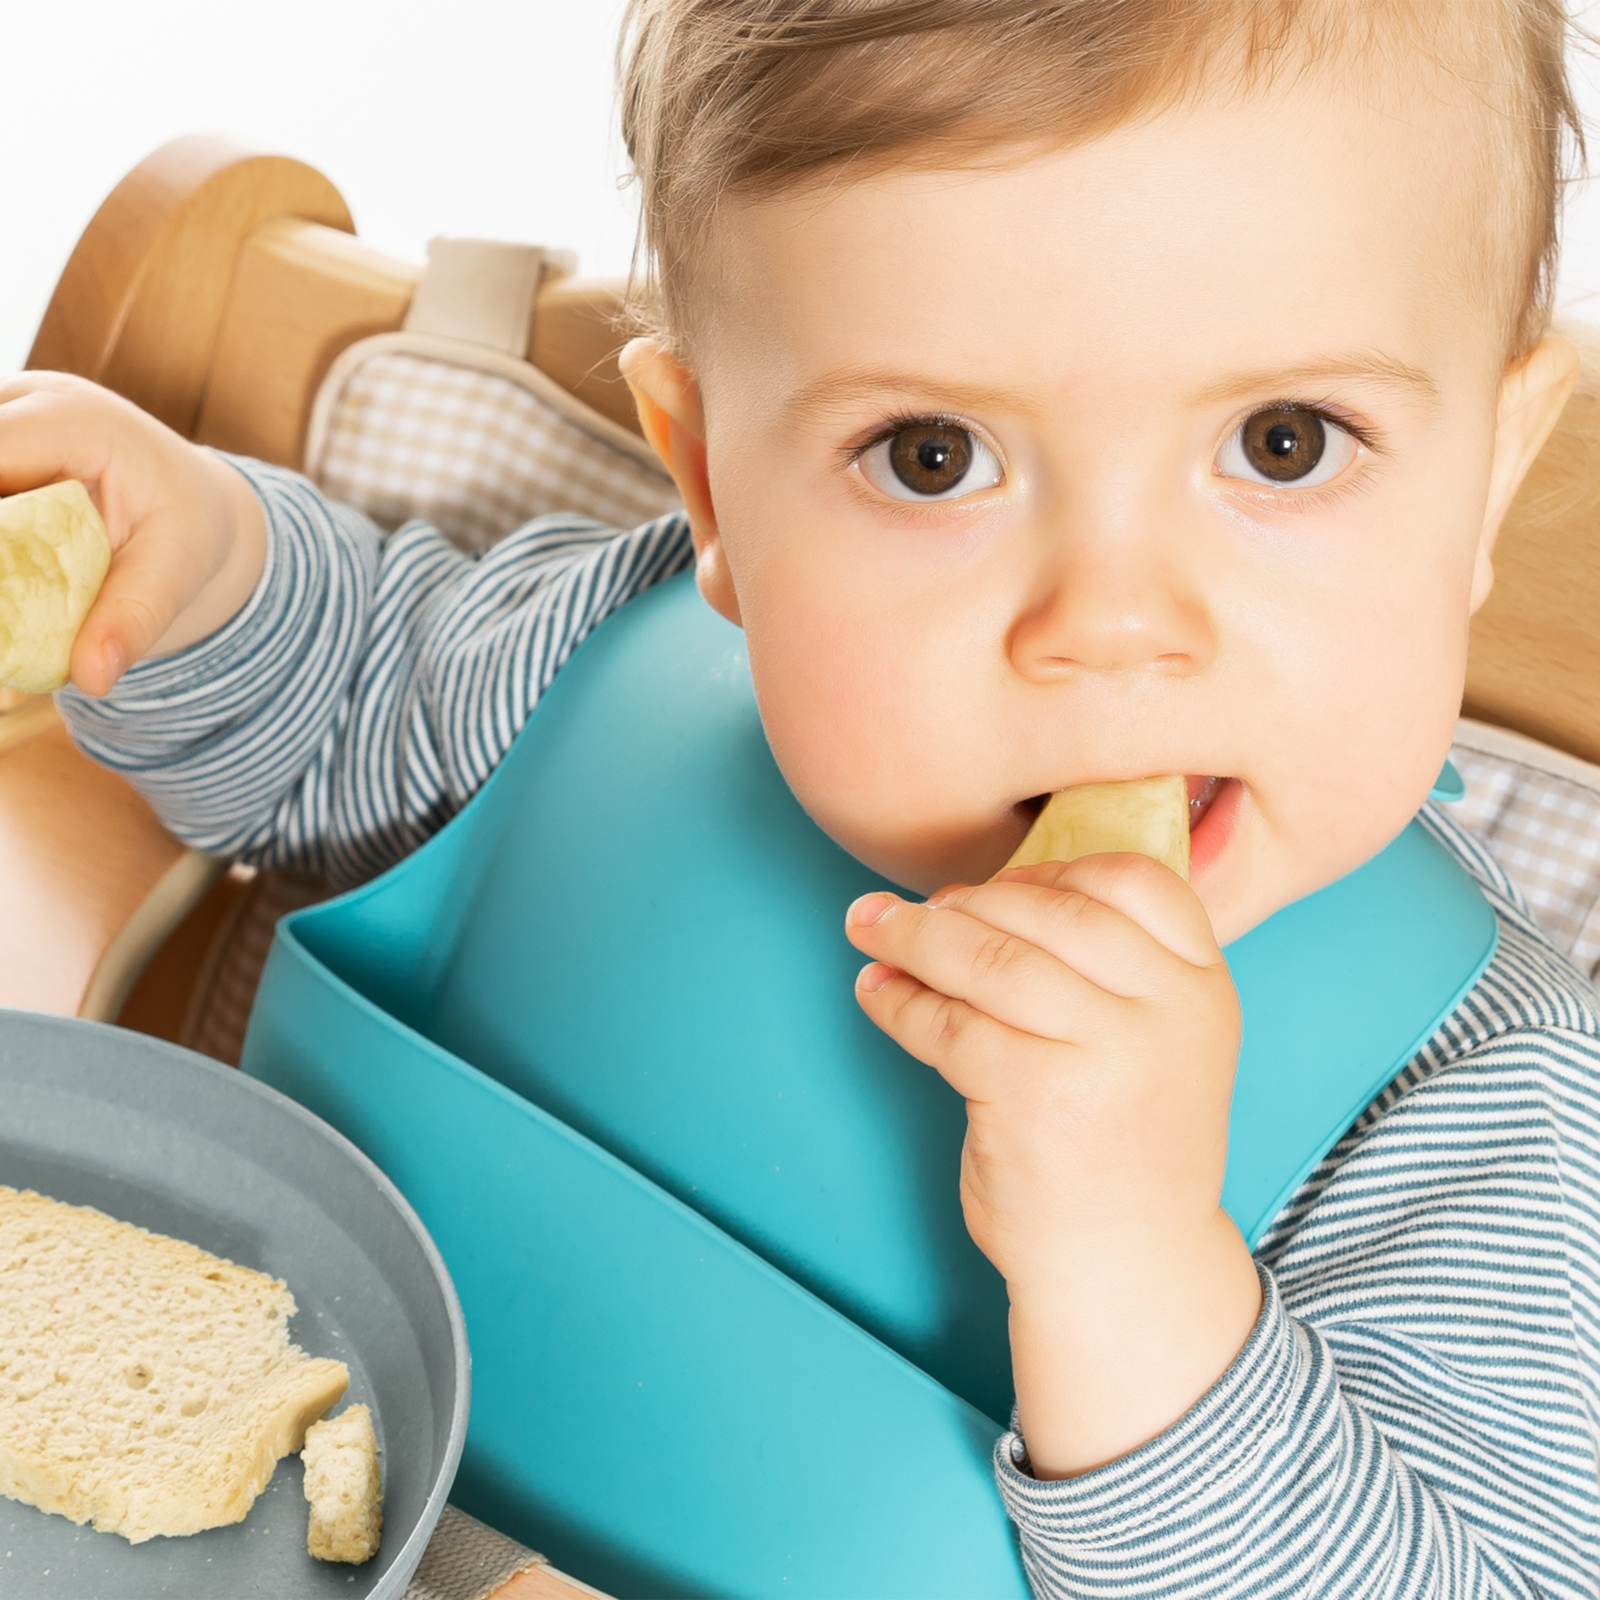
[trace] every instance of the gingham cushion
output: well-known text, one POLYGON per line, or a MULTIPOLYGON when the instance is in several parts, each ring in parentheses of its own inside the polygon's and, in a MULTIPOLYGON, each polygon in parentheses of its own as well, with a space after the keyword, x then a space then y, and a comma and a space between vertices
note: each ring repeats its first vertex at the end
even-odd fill
MULTIPOLYGON (((405 1591, 403 1600, 485 1600, 515 1575, 543 1565, 545 1558, 447 1503, 416 1574, 405 1591)), ((541 1592, 552 1593, 566 1586, 549 1574, 550 1583, 541 1592)), ((586 1591, 572 1586, 572 1600, 577 1600, 586 1591)))
POLYGON ((1585 972, 1600 980, 1600 770, 1521 736, 1462 719, 1451 756, 1466 785, 1466 799, 1450 809, 1460 822, 1483 839, 1523 892, 1537 920, 1585 972))
MULTIPOLYGON (((389 529, 415 517, 427 518, 464 549, 477 552, 528 520, 550 512, 573 511, 619 527, 632 527, 679 506, 674 484, 637 441, 616 439, 619 430, 597 417, 587 428, 524 384, 471 363, 470 354, 457 362, 391 348, 377 348, 338 379, 308 470, 330 496, 356 506, 389 529)), ((566 411, 581 412, 576 402, 567 400, 566 411)))

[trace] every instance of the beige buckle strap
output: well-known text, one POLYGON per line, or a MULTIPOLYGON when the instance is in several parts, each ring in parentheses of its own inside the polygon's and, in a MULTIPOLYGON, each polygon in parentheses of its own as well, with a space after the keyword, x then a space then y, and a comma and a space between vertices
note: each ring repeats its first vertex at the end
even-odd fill
POLYGON ((500 241, 438 237, 428 243, 428 264, 414 294, 404 324, 405 331, 466 341, 493 348, 520 360, 528 348, 538 290, 545 276, 570 274, 574 263, 570 253, 500 241))

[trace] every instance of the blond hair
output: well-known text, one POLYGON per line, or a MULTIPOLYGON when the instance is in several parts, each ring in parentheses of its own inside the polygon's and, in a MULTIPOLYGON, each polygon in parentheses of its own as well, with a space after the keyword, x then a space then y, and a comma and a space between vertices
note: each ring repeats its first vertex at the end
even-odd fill
POLYGON ((1477 92, 1490 114, 1491 166, 1502 181, 1490 189, 1491 291, 1502 304, 1508 344, 1515 354, 1535 343, 1548 323, 1556 263, 1559 198, 1571 156, 1583 152, 1582 128, 1565 68, 1570 23, 1563 0, 630 0, 619 52, 624 137, 642 195, 634 303, 642 325, 676 343, 691 325, 691 264, 704 246, 723 197, 760 198, 842 167, 870 171, 897 164, 978 165, 1022 148, 1070 145, 1175 103, 1221 73, 1242 88, 1344 52, 1419 51, 1477 92))

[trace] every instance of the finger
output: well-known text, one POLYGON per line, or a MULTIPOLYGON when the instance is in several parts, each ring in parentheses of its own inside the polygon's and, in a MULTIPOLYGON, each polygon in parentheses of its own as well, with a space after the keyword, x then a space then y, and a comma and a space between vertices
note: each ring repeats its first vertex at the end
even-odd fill
POLYGON ((872 1022, 915 1058, 934 1068, 968 1101, 991 1102, 1017 1090, 1049 1050, 1059 1052, 1063 1047, 1011 1028, 963 1000, 938 993, 903 971, 873 962, 858 977, 856 991, 859 1003, 872 1022))
POLYGON ((82 379, 70 374, 51 371, 25 371, 0 376, 0 406, 18 397, 44 391, 69 392, 89 384, 89 380, 82 379))
POLYGON ((50 388, 69 388, 89 381, 70 374, 49 370, 28 370, 7 374, 0 378, 0 404, 13 396, 50 388))
POLYGON ((1037 946, 958 910, 908 903, 891 894, 869 895, 852 907, 847 933, 861 951, 911 976, 942 995, 964 1001, 1010 1027, 1045 1038, 1082 1040, 1099 1035, 1110 1021, 1116 1001, 1077 972, 1037 946))
POLYGON ((1206 910, 1192 888, 1167 867, 1141 854, 1117 853, 1082 857, 1070 863, 1051 862, 1020 869, 1006 869, 992 881, 998 883, 1029 882, 1081 893, 1122 913, 1191 965, 1207 967, 1221 960, 1221 953, 1206 910))
POLYGON ((1192 973, 1191 965, 1122 911, 1075 888, 1025 881, 1007 880, 941 890, 928 903, 961 912, 1039 948, 1108 993, 1129 999, 1166 990, 1192 973))
POLYGON ((108 693, 127 666, 142 659, 168 630, 177 616, 196 594, 204 575, 196 572, 193 560, 177 541, 163 537, 158 523, 141 529, 141 538, 126 543, 115 552, 105 581, 78 634, 71 656, 70 680, 83 691, 96 696, 108 693))
POLYGON ((82 403, 76 384, 53 374, 26 375, 29 381, 13 379, 0 386, 0 494, 13 494, 69 478, 80 479, 93 491, 105 467, 110 447, 109 433, 94 409, 82 403))

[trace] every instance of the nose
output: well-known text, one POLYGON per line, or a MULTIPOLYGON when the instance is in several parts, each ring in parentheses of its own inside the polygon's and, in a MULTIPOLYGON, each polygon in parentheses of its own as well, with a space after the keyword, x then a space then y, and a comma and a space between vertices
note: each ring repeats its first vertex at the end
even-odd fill
POLYGON ((1052 681, 1075 672, 1133 672, 1149 670, 1182 678, 1205 670, 1217 653, 1213 619, 1198 577, 1158 533, 1109 524, 1096 528, 1079 525, 1070 529, 1050 529, 1041 542, 1041 553, 1010 634, 1009 649, 1014 668, 1030 681, 1052 681))

